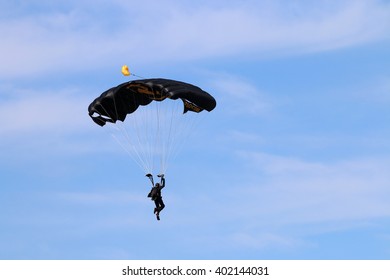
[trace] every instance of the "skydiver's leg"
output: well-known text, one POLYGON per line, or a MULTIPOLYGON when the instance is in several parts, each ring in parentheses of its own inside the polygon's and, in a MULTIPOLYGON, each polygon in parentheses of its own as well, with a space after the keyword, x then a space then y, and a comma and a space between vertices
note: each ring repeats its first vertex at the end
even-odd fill
POLYGON ((156 214, 157 213, 159 208, 159 203, 157 198, 155 201, 154 199, 155 206, 154 210, 154 214, 156 214))
POLYGON ((156 209, 155 207, 155 212, 154 212, 156 215, 157 220, 160 220, 160 218, 159 214, 161 210, 161 198, 156 198, 155 201, 156 209))
POLYGON ((165 205, 162 199, 163 198, 157 198, 155 201, 156 206, 158 214, 165 206, 165 205))
POLYGON ((165 205, 162 199, 160 199, 160 208, 159 212, 163 210, 165 207, 165 205))
POLYGON ((158 214, 159 213, 165 208, 165 205, 161 197, 159 200, 158 214))

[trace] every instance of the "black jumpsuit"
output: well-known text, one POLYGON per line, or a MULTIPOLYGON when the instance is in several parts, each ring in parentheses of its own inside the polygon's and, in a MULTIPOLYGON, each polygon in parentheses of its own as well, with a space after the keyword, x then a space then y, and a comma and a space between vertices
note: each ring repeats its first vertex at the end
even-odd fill
MULTIPOLYGON (((158 219, 159 219, 159 215, 160 211, 164 209, 165 205, 162 199, 161 192, 161 191, 165 186, 165 178, 161 178, 161 183, 158 185, 157 183, 154 188, 156 188, 157 193, 150 198, 154 201, 156 207, 155 207, 154 211, 158 219)), ((147 196, 151 196, 152 190, 150 194, 147 196)))

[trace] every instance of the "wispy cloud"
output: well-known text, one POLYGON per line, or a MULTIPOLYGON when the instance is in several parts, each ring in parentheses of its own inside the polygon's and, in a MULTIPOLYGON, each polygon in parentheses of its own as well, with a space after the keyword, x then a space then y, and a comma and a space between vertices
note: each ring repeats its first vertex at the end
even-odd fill
POLYGON ((390 193, 388 186, 390 178, 386 168, 389 163, 389 158, 369 158, 353 159, 335 162, 310 161, 292 157, 282 156, 276 156, 271 154, 242 152, 239 155, 243 161, 235 169, 235 175, 231 177, 232 181, 228 189, 218 192, 212 202, 203 204, 204 211, 211 211, 210 218, 219 217, 218 222, 213 222, 225 230, 224 234, 218 237, 220 243, 233 244, 259 252, 263 252, 271 248, 284 250, 311 249, 317 245, 310 241, 311 236, 333 232, 342 232, 375 226, 377 220, 390 217, 390 193), (234 222, 236 228, 230 228, 227 221, 234 222))
POLYGON ((10 95, 2 95, 6 97, 0 104, 0 114, 2 121, 2 125, 0 128, 0 135, 4 136, 9 135, 34 133, 63 132, 61 133, 81 131, 87 127, 88 121, 87 108, 89 100, 76 90, 68 89, 64 89, 61 91, 56 90, 55 94, 49 91, 41 91, 13 89, 10 95))
POLYGON ((213 88, 213 92, 218 95, 218 101, 225 110, 225 112, 228 112, 233 115, 242 114, 253 116, 254 115, 266 115, 272 111, 272 104, 267 95, 255 86, 248 82, 235 76, 218 74, 213 76, 213 80, 211 86, 213 88))
POLYGON ((320 51, 341 48, 388 38, 390 25, 390 7, 385 1, 344 1, 332 8, 327 5, 327 1, 316 2, 316 5, 311 6, 299 1, 289 6, 281 3, 245 1, 239 4, 226 2, 217 9, 212 5, 207 8, 181 4, 171 1, 169 5, 138 5, 136 10, 133 3, 113 3, 112 13, 101 10, 89 10, 87 5, 76 4, 63 11, 40 13, 34 16, 25 17, 21 15, 15 18, 8 18, 0 22, 0 34, 2 34, 0 74, 5 77, 14 77, 26 75, 20 69, 29 69, 33 74, 46 72, 57 68, 76 69, 89 69, 121 61, 125 58, 130 59, 135 63, 146 63, 170 60, 186 60, 246 53, 259 55, 277 52, 288 53, 320 51), (107 16, 113 16, 115 10, 116 26, 103 20, 107 16))
POLYGON ((50 90, 22 89, 10 87, 0 94, 0 113, 1 123, 0 130, 2 157, 0 162, 9 165, 15 163, 20 164, 24 161, 29 162, 40 159, 41 163, 46 161, 51 166, 49 162, 58 161, 60 156, 72 156, 110 149, 111 145, 102 145, 104 134, 100 137, 95 137, 99 132, 92 123, 88 115, 87 108, 90 100, 76 89, 63 89, 59 90, 54 87, 50 90))
POLYGON ((320 51, 344 47, 389 37, 388 33, 390 8, 385 2, 359 1, 341 1, 336 5, 329 5, 327 1, 321 1, 311 5, 307 2, 296 1, 289 5, 284 2, 269 2, 245 1, 238 3, 226 3, 217 9, 213 6, 206 8, 200 8, 193 6, 186 8, 174 5, 162 9, 162 14, 166 15, 160 22, 159 28, 145 27, 149 32, 147 33, 152 42, 159 42, 160 49, 156 52, 172 57, 201 57, 214 56, 246 52, 252 53, 267 52, 277 49, 286 51, 290 49, 294 51, 320 51), (179 38, 175 41, 172 37, 179 38))
POLYGON ((243 159, 247 160, 251 170, 258 173, 260 183, 252 182, 247 182, 246 186, 240 187, 240 193, 244 192, 249 197, 258 197, 258 201, 252 200, 253 204, 246 202, 247 207, 251 208, 250 213, 267 213, 271 223, 316 223, 327 221, 339 222, 344 221, 362 220, 381 217, 388 217, 390 213, 390 193, 388 186, 390 178, 386 171, 386 167, 389 162, 389 158, 368 158, 345 160, 337 162, 314 162, 283 156, 278 156, 261 153, 245 153, 239 154, 243 159))
POLYGON ((1 134, 5 134, 11 132, 19 131, 24 133, 28 132, 39 131, 42 129, 48 130, 52 129, 56 130, 60 130, 61 124, 65 124, 68 123, 64 114, 67 113, 64 109, 63 105, 69 108, 72 108, 67 100, 68 106, 67 106, 61 101, 65 101, 61 98, 55 97, 40 97, 36 98, 27 98, 21 101, 3 103, 0 109, 1 115, 3 116, 4 124, 1 128, 1 134), (55 106, 56 103, 59 107, 55 106))

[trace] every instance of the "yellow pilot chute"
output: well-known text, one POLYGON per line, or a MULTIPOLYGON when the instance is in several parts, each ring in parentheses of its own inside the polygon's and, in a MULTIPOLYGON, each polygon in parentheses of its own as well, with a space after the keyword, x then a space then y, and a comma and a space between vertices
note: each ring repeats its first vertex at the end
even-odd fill
POLYGON ((130 74, 131 74, 127 65, 123 65, 121 71, 124 76, 130 76, 130 74))

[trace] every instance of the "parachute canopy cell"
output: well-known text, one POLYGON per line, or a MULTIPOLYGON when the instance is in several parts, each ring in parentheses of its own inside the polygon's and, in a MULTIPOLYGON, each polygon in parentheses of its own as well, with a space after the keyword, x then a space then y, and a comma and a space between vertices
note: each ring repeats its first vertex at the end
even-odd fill
POLYGON ((168 98, 173 100, 182 99, 184 107, 183 113, 190 111, 198 113, 203 110, 212 111, 216 106, 216 101, 211 95, 200 88, 191 84, 186 83, 174 80, 164 79, 159 78, 157 79, 148 79, 136 80, 124 83, 110 89, 104 92, 90 104, 88 108, 89 114, 93 121, 102 127, 108 122, 114 123, 119 120, 124 121, 127 115, 136 111, 139 106, 144 106, 149 104, 153 101, 160 102, 168 98))

